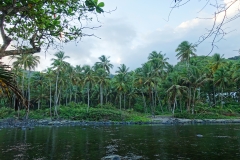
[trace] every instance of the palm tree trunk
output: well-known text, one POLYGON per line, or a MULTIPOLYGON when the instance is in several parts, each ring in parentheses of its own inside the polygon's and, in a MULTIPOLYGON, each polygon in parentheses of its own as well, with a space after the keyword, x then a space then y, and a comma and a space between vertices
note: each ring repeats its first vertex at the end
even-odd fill
POLYGON ((50 90, 50 105, 49 103, 50 109, 50 117, 52 120, 52 102, 51 89, 51 82, 49 80, 50 90))
MULTIPOLYGON (((23 74, 22 79, 22 94, 24 97, 24 72, 21 74, 23 74)), ((20 105, 18 105, 18 119, 20 115, 20 105)))
POLYGON ((192 114, 194 114, 195 106, 195 100, 196 92, 196 88, 194 88, 193 93, 194 91, 193 96, 193 101, 192 110, 192 114))
POLYGON ((38 111, 40 108, 40 98, 38 101, 38 111))
POLYGON ((59 71, 57 72, 57 76, 55 84, 55 88, 54 101, 54 116, 57 116, 58 117, 57 107, 58 103, 58 93, 57 95, 58 89, 58 85, 59 71))
POLYGON ((221 92, 221 108, 223 108, 223 87, 220 89, 222 89, 221 92))
POLYGON ((121 98, 122 94, 120 92, 119 99, 120 109, 121 111, 121 98))
POLYGON ((152 105, 151 110, 152 114, 155 118, 154 107, 154 92, 152 88, 151 95, 152 101, 152 103, 151 107, 152 105))
POLYGON ((173 116, 175 111, 176 105, 176 96, 174 99, 174 104, 172 112, 173 116))
POLYGON ((28 117, 30 106, 30 70, 28 70, 28 106, 27 110, 26 119, 28 119, 28 117))
POLYGON ((103 97, 102 84, 100 84, 100 102, 102 108, 103 102, 103 97))
POLYGON ((143 92, 144 91, 141 91, 143 100, 144 108, 145 113, 147 113, 146 107, 146 103, 145 98, 143 92))
POLYGON ((158 95, 157 93, 158 104, 159 102, 160 108, 163 114, 163 110, 160 99, 158 95))
POLYGON ((130 109, 131 108, 130 103, 131 105, 131 98, 129 98, 128 100, 129 104, 128 102, 128 108, 130 109))
POLYGON ((76 93, 74 93, 74 100, 75 104, 77 101, 76 97, 76 93))
POLYGON ((124 111, 126 109, 125 106, 126 98, 126 94, 124 92, 124 111))
POLYGON ((89 85, 87 90, 88 94, 88 104, 87 113, 89 110, 89 104, 90 100, 89 89, 90 91, 89 87, 89 85))

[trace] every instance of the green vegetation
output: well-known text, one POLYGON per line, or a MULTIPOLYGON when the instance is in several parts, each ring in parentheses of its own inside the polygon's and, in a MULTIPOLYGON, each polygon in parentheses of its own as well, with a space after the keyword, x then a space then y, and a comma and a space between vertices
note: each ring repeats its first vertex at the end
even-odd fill
MULTIPOLYGON (((114 120, 118 121, 123 120, 147 120, 144 115, 158 115, 171 114, 176 117, 187 118, 238 118, 240 111, 239 103, 240 99, 240 61, 225 59, 217 53, 212 56, 196 56, 196 46, 184 40, 176 49, 176 55, 180 61, 174 66, 170 65, 167 61, 166 55, 159 52, 154 51, 150 53, 147 62, 133 71, 129 71, 129 68, 125 64, 121 64, 115 75, 110 75, 110 70, 113 66, 108 58, 103 54, 93 66, 85 65, 72 66, 64 60, 71 57, 66 56, 64 52, 57 52, 52 60, 52 66, 41 72, 33 72, 29 70, 33 68, 38 64, 38 57, 31 55, 29 59, 28 56, 18 56, 13 66, 12 72, 14 75, 16 85, 28 99, 31 103, 29 116, 35 118, 47 117, 53 119, 97 120, 114 120)), ((11 90, 7 96, 3 92, 8 86, 2 87, 0 106, 4 108, 2 111, 3 118, 8 114, 13 115, 7 108, 24 108, 21 104, 16 102, 16 98, 11 90)), ((21 117, 20 111, 17 116, 21 117)))
MULTIPOLYGON (((59 106, 59 118, 62 119, 69 120, 90 121, 130 121, 137 122, 141 121, 143 122, 152 120, 146 117, 146 115, 136 112, 128 110, 124 111, 120 111, 116 109, 112 108, 90 108, 88 112, 87 110, 87 106, 85 105, 81 105, 72 103, 66 106, 59 106)), ((42 109, 40 110, 30 111, 29 118, 34 119, 49 119, 50 115, 50 110, 48 109, 42 109)), ((0 117, 1 119, 5 118, 9 118, 16 117, 18 116, 14 109, 3 107, 0 110, 0 117)), ((20 116, 24 116, 25 115, 25 111, 21 110, 23 111, 20 111, 20 116)))
POLYGON ((5 0, 0 2, 0 25, 1 37, 3 43, 0 47, 0 58, 11 55, 16 55, 34 53, 40 52, 42 48, 49 48, 50 46, 59 47, 59 43, 65 43, 73 41, 77 41, 85 36, 91 36, 88 31, 86 35, 84 28, 85 29, 91 29, 91 26, 87 25, 87 27, 82 25, 89 21, 93 21, 91 15, 100 14, 104 12, 103 8, 105 4, 96 0, 26 0, 23 1, 19 0, 5 0), (12 44, 14 44, 10 42, 16 42, 17 46, 13 46, 12 50, 6 49, 12 44), (70 22, 74 21, 74 23, 70 22))

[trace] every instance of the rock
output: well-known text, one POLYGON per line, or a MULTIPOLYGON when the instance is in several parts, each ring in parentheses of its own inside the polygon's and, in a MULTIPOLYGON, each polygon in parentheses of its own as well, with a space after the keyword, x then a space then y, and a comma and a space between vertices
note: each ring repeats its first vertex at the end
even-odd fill
POLYGON ((199 134, 195 135, 200 138, 204 136, 200 134, 199 134))
POLYGON ((106 156, 102 158, 100 159, 102 160, 121 160, 121 157, 118 155, 108 155, 110 156, 106 156))

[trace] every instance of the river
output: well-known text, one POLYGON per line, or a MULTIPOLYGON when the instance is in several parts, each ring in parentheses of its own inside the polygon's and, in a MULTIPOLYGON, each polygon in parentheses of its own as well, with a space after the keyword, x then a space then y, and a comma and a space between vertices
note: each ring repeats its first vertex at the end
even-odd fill
POLYGON ((240 124, 228 124, 226 125, 132 125, 126 126, 122 125, 102 126, 77 126, 73 127, 69 126, 61 127, 52 126, 46 127, 36 127, 30 130, 28 129, 6 128, 0 130, 0 160, 69 160, 73 159, 80 160, 97 160, 109 155, 118 155, 123 157, 126 159, 147 159, 151 160, 186 159, 219 159, 230 159, 228 160, 240 159, 240 124))

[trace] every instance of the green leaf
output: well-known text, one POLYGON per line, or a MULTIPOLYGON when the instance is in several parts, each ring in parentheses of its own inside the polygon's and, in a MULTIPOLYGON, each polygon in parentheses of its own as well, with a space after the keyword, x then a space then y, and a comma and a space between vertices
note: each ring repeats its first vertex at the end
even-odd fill
POLYGON ((98 0, 93 0, 93 1, 95 4, 96 6, 98 4, 98 0))
POLYGON ((104 7, 105 3, 104 5, 104 2, 100 2, 98 5, 98 7, 104 7))
POLYGON ((96 9, 97 13, 99 13, 103 12, 103 9, 97 6, 96 9))

